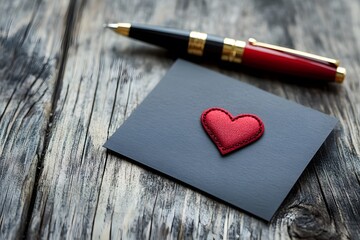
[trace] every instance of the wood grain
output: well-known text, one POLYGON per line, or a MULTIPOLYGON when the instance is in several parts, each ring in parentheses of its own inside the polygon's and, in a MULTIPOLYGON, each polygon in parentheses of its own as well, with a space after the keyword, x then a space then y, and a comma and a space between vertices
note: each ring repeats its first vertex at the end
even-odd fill
POLYGON ((51 112, 52 102, 63 54, 62 44, 64 32, 66 28, 64 24, 68 1, 62 1, 58 3, 51 1, 10 1, 5 0, 0 3, 0 127, 0 239, 19 239, 27 227, 27 219, 32 213, 32 199, 38 171, 42 163, 42 155, 45 149, 46 133, 51 112), (48 31, 53 28, 58 30, 48 36, 48 31))
MULTIPOLYGON (((56 21, 62 31, 68 44, 61 48, 56 44, 61 38, 61 31, 48 30, 43 41, 46 51, 39 56, 63 56, 63 64, 54 64, 47 78, 53 81, 43 91, 47 100, 37 100, 41 95, 31 95, 37 109, 28 121, 22 111, 9 108, 24 102, 24 95, 15 98, 18 91, 33 91, 31 70, 23 67, 16 68, 29 83, 0 90, 0 113, 5 111, 0 120, 1 166, 1 193, 9 187, 7 195, 0 194, 1 207, 13 215, 0 214, 1 234, 8 238, 16 238, 25 230, 27 238, 52 238, 175 239, 356 239, 360 234, 360 126, 359 122, 360 26, 360 2, 353 0, 332 1, 258 0, 227 1, 213 0, 194 1, 136 0, 132 1, 94 0, 70 1, 66 22, 56 21), (165 52, 145 44, 120 37, 101 28, 103 23, 117 21, 146 23, 198 30, 241 39, 253 37, 259 40, 341 59, 349 74, 344 85, 318 85, 289 83, 261 73, 244 73, 218 67, 208 62, 203 65, 293 101, 339 118, 339 124, 316 155, 269 224, 239 210, 235 209, 106 151, 101 145, 126 119, 156 85, 175 60, 165 52), (21 126, 27 126, 26 130, 15 132, 6 126, 17 122, 21 126), (26 161, 26 174, 15 167, 26 161), (40 161, 42 167, 35 182, 35 169, 40 161), (23 222, 30 207, 29 226, 23 222), (11 151, 16 147, 29 155, 11 151), (21 205, 13 201, 23 195, 21 205), (49 110, 44 111, 44 106, 54 110, 51 118, 49 110), (31 202, 31 192, 35 183, 36 188, 31 202), (51 124, 45 136, 46 122, 51 124), (9 227, 14 222, 16 227, 9 227)), ((1 81, 14 78, 16 71, 10 71, 11 66, 0 64, 1 81)), ((38 16, 50 16, 53 4, 41 3, 44 8, 38 16)), ((13 13, 5 8, 0 12, 10 12, 0 21, 12 23, 13 13)), ((29 13, 20 18, 24 25, 30 22, 29 13)), ((27 111, 35 108, 26 101, 27 111)), ((48 26, 44 20, 38 27, 48 26)), ((63 15, 58 12, 53 21, 63 15)), ((63 12, 67 6, 63 3, 63 12)), ((11 52, 15 47, 9 46, 11 52)))

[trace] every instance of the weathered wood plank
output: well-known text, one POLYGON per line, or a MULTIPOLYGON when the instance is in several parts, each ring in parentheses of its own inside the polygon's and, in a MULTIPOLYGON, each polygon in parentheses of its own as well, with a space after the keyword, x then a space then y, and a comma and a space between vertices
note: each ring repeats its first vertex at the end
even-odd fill
POLYGON ((44 169, 40 178, 38 192, 28 233, 30 237, 73 238, 91 237, 95 238, 156 239, 168 238, 243 239, 253 238, 276 239, 303 238, 322 239, 355 237, 359 235, 359 154, 359 87, 357 74, 360 68, 358 59, 360 31, 356 25, 359 21, 360 3, 351 0, 337 1, 269 1, 264 0, 224 1, 111 1, 86 0, 74 13, 78 18, 74 41, 70 47, 61 90, 54 115, 53 129, 44 161, 44 169), (339 56, 349 71, 347 82, 342 86, 318 86, 298 85, 266 78, 262 73, 257 76, 211 67, 226 74, 250 83, 275 94, 335 116, 340 119, 339 125, 315 157, 270 224, 214 200, 125 160, 107 153, 102 145, 106 140, 124 121, 160 80, 172 62, 161 50, 102 31, 102 23, 120 20, 157 24, 189 29, 196 29, 242 39, 252 36, 264 41, 280 44, 329 56, 339 56))
POLYGON ((20 239, 26 227, 28 214, 32 212, 31 201, 37 169, 41 164, 42 154, 46 135, 45 134, 50 115, 52 98, 58 73, 57 68, 63 56, 61 45, 63 39, 65 16, 69 1, 19 1, 5 0, 0 3, 0 118, 0 239, 20 239), (55 31, 48 31, 52 29, 58 29, 55 31))
MULTIPOLYGON (((84 16, 76 27, 78 31, 74 33, 75 40, 69 51, 67 62, 62 83, 62 87, 54 117, 53 133, 49 141, 48 150, 45 155, 43 171, 39 183, 39 190, 36 200, 28 234, 30 238, 40 237, 61 238, 65 237, 74 238, 82 238, 91 236, 100 188, 108 156, 102 145, 109 136, 110 122, 118 118, 123 119, 156 84, 169 66, 172 60, 159 57, 150 52, 140 53, 136 59, 131 59, 132 52, 128 52, 123 58, 118 58, 118 52, 126 51, 127 47, 119 45, 121 49, 111 49, 117 45, 118 39, 105 32, 103 28, 104 16, 100 10, 104 7, 104 2, 87 2, 84 10, 80 8, 73 14, 84 16), (98 16, 91 20, 91 25, 85 22, 94 16, 98 16), (153 62, 157 62, 157 66, 153 66, 153 62)), ((133 4, 144 4, 140 1, 133 4)), ((142 188, 139 184, 138 189, 142 188)))

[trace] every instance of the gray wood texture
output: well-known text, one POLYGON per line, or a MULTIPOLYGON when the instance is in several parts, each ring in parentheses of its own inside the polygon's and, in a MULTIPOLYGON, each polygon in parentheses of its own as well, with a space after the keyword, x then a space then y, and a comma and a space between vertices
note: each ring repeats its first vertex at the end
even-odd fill
POLYGON ((360 235, 360 127, 359 123, 360 99, 359 95, 360 55, 360 2, 355 0, 327 1, 244 0, 238 1, 205 0, 199 1, 133 0, 31 1, 2 0, 0 7, 0 222, 0 239, 36 238, 125 239, 332 239, 357 239, 360 235), (253 37, 259 40, 341 59, 349 74, 343 85, 323 85, 295 84, 269 77, 261 73, 252 74, 221 68, 211 64, 201 64, 210 68, 290 100, 335 116, 340 122, 303 174, 273 219, 268 223, 206 196, 109 153, 101 145, 124 121, 156 85, 174 61, 164 50, 124 38, 102 28, 102 23, 124 21, 153 24, 196 30, 242 39, 253 37))
POLYGON ((33 198, 39 175, 45 148, 47 136, 47 131, 51 116, 52 100, 55 95, 56 87, 61 80, 60 71, 64 56, 63 46, 66 41, 63 34, 66 29, 65 21, 68 8, 68 1, 62 1, 58 3, 51 1, 1 1, 0 6, 0 239, 14 239, 22 237, 27 228, 28 219, 31 215, 33 207, 33 198), (58 31, 51 31, 52 27, 58 31))

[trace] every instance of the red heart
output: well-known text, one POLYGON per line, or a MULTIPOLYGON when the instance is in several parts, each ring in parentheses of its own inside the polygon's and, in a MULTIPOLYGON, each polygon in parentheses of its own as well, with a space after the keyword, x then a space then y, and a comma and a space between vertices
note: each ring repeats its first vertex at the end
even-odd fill
POLYGON ((201 121, 204 128, 214 143, 215 143, 222 155, 224 155, 249 144, 255 141, 260 138, 263 134, 264 130, 264 125, 261 119, 255 115, 251 114, 241 114, 235 117, 234 117, 227 111, 223 109, 219 108, 211 108, 204 111, 201 116, 201 121))

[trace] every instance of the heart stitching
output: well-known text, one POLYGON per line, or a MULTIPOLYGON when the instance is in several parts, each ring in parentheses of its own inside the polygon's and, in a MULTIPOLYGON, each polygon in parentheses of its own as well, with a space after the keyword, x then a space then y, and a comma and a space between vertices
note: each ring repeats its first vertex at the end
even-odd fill
POLYGON ((221 108, 211 108, 204 111, 201 116, 201 121, 203 126, 205 130, 216 145, 219 149, 220 153, 224 155, 242 147, 243 147, 255 141, 261 137, 263 135, 264 131, 264 125, 262 121, 258 116, 251 114, 241 114, 235 117, 234 117, 227 111, 221 108), (236 122, 236 120, 243 118, 248 118, 248 117, 256 120, 258 124, 258 130, 247 137, 248 138, 242 139, 240 136, 241 141, 233 144, 229 146, 223 146, 220 139, 219 138, 213 131, 209 126, 206 118, 209 113, 214 112, 214 111, 218 111, 223 113, 227 115, 231 122, 236 122))

